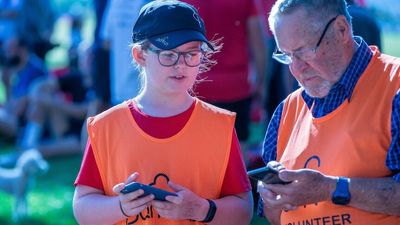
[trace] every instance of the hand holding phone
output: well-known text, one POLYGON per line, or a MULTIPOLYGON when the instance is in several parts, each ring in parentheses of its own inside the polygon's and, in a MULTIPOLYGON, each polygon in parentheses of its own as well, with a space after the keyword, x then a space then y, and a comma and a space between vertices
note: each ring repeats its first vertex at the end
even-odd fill
POLYGON ((175 193, 170 192, 151 186, 143 184, 137 182, 134 182, 127 184, 121 192, 121 193, 125 194, 141 189, 144 191, 143 197, 148 195, 150 194, 152 194, 156 197, 153 199, 161 201, 166 201, 165 197, 170 195, 173 196, 177 196, 177 194, 175 193))
POLYGON ((266 184, 288 184, 292 182, 287 182, 280 179, 279 176, 279 170, 280 170, 284 169, 283 165, 275 161, 272 161, 267 164, 267 166, 253 170, 252 170, 247 173, 250 178, 262 181, 266 184))

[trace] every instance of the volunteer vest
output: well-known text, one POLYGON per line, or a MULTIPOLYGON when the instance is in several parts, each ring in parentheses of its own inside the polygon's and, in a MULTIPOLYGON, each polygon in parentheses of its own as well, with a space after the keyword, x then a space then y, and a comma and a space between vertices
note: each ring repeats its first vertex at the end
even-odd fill
MULTIPOLYGON (((327 115, 320 118, 315 119, 301 96, 301 89, 288 96, 285 102, 279 128, 277 150, 277 159, 289 169, 298 169, 307 168, 317 170, 327 175, 366 178, 388 177, 392 174, 386 166, 385 162, 391 141, 391 123, 392 101, 400 86, 400 59, 382 54, 376 48, 372 47, 374 54, 368 66, 357 83, 349 102, 345 100, 337 109, 327 115)), ((392 225, 400 224, 400 217, 368 212, 347 206, 334 205, 330 200, 300 207, 296 211, 282 212, 281 219, 281 225, 306 225, 310 224, 317 225, 331 224, 340 225, 375 225, 379 224, 392 225)))
MULTIPOLYGON (((196 99, 195 107, 186 125, 174 136, 163 139, 154 138, 143 131, 135 121, 126 101, 99 115, 88 119, 88 130, 96 162, 98 166, 106 195, 115 196, 112 190, 113 186, 126 180, 128 176, 135 172, 139 172, 140 176, 136 181, 141 183, 148 184, 170 191, 166 182, 170 180, 189 189, 203 198, 214 199, 219 198, 229 158, 235 114, 221 109, 196 99)), ((198 222, 193 222, 188 220, 172 221, 161 218, 153 208, 149 207, 138 215, 119 222, 118 224, 163 225, 203 224, 198 222)))

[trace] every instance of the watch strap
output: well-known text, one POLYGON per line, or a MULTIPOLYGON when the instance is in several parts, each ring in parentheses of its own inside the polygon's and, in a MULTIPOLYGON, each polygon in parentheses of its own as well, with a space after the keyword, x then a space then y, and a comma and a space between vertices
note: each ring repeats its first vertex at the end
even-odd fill
POLYGON ((349 190, 350 178, 344 177, 338 177, 335 190, 332 197, 332 201, 334 204, 343 205, 347 205, 350 201, 351 195, 349 190))
POLYGON ((214 201, 213 201, 209 199, 205 199, 208 201, 209 205, 209 209, 206 216, 204 220, 203 220, 199 222, 207 223, 211 222, 213 219, 216 213, 217 207, 214 201))

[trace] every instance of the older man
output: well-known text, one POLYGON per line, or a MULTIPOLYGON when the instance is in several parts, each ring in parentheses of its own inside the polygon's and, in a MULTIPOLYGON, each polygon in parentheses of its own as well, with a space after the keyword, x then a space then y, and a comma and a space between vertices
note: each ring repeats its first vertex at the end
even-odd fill
POLYGON ((281 63, 288 64, 293 75, 302 86, 291 94, 278 106, 269 125, 265 139, 263 157, 266 162, 277 160, 287 168, 279 172, 280 178, 291 183, 286 185, 260 183, 259 190, 263 204, 260 208, 272 224, 342 224, 362 225, 375 224, 400 224, 400 97, 399 93, 400 81, 400 59, 383 54, 376 47, 367 45, 362 38, 353 36, 350 17, 344 0, 277 0, 268 19, 277 44, 273 57, 281 63))

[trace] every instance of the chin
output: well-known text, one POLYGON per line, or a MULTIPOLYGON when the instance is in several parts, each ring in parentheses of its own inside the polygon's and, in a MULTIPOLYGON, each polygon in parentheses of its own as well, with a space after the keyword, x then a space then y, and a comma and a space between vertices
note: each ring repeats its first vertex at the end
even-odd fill
POLYGON ((323 98, 327 96, 329 92, 330 89, 311 89, 305 88, 306 93, 310 96, 316 98, 323 98))
POLYGON ((326 97, 329 93, 332 87, 332 86, 329 82, 325 82, 323 83, 317 87, 309 87, 303 86, 304 90, 305 88, 306 93, 312 97, 317 98, 322 98, 326 97))

